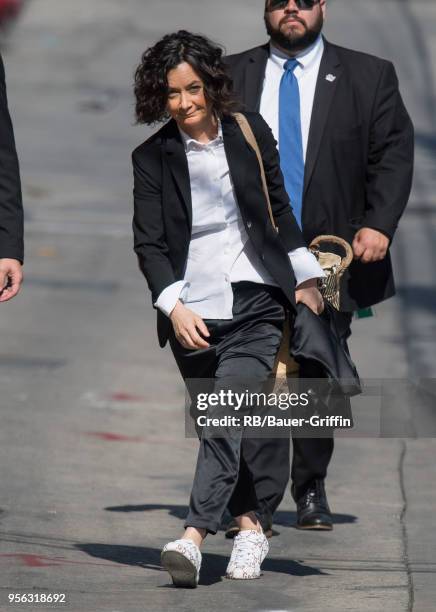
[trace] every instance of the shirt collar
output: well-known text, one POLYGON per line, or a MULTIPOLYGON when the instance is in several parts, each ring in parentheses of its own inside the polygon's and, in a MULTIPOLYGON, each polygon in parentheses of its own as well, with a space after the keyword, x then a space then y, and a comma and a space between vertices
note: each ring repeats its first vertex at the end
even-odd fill
MULTIPOLYGON (((324 49, 324 43, 321 33, 314 43, 299 53, 294 57, 299 61, 300 67, 303 71, 309 70, 322 56, 324 49)), ((270 42, 270 59, 282 69, 285 63, 290 57, 277 48, 270 42)))
POLYGON ((202 143, 198 141, 191 137, 183 131, 180 127, 178 128, 181 135, 184 146, 186 151, 193 150, 199 150, 204 149, 210 147, 215 147, 219 145, 223 142, 222 125, 220 119, 218 119, 218 134, 216 138, 212 140, 207 143, 202 143))

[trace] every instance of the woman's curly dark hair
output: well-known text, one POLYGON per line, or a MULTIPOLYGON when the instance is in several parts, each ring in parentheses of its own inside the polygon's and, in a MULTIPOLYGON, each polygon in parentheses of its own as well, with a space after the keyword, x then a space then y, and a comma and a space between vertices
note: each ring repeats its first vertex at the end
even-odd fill
POLYGON ((232 90, 232 81, 227 72, 222 58, 223 54, 223 49, 203 36, 181 30, 175 33, 166 35, 153 46, 147 49, 142 56, 141 63, 136 70, 135 75, 134 91, 136 98, 136 117, 138 123, 153 124, 169 118, 166 110, 168 95, 168 85, 167 76, 168 72, 184 62, 188 63, 199 76, 204 84, 206 98, 212 105, 213 110, 219 118, 227 114, 231 114, 238 106, 232 90))

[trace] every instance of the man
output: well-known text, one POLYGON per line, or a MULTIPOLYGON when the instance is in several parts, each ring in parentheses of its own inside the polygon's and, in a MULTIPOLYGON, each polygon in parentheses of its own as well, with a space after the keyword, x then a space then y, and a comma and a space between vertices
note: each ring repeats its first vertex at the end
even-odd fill
MULTIPOLYGON (((326 12, 326 0, 266 0, 264 17, 270 43, 227 58, 236 91, 248 110, 259 110, 269 124, 279 145, 282 169, 295 216, 300 223, 307 243, 319 234, 334 234, 352 243, 355 259, 341 282, 341 312, 337 314, 337 325, 344 345, 349 336, 353 311, 369 307, 395 294, 389 247, 410 194, 413 166, 413 127, 400 95, 395 70, 390 62, 362 53, 339 47, 326 41, 321 34, 326 12)), ((315 439, 293 438, 292 493, 297 505, 297 528, 332 530, 332 520, 323 483, 333 451, 333 438, 315 439)), ((264 450, 255 479, 257 491, 265 511, 263 522, 265 531, 271 528, 271 516, 281 501, 279 493, 288 477, 289 445, 286 440, 270 440, 268 461, 264 450)), ((259 455, 255 440, 251 440, 253 456, 259 455)), ((305 378, 304 368, 299 376, 305 378)))
POLYGON ((5 302, 16 296, 20 289, 22 281, 22 265, 24 253, 23 244, 23 214, 19 168, 14 139, 13 129, 8 109, 5 80, 5 74, 2 60, 0 56, 0 302, 5 302))

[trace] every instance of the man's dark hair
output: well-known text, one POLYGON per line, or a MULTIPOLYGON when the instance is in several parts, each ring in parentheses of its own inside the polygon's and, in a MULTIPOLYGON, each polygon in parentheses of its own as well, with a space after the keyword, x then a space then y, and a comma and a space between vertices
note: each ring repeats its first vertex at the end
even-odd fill
POLYGON ((166 35, 153 46, 147 49, 142 56, 141 62, 135 73, 134 91, 136 98, 136 117, 138 123, 153 124, 169 118, 166 111, 168 96, 168 85, 167 76, 168 72, 184 62, 188 63, 203 81, 207 100, 211 103, 213 111, 220 117, 232 113, 238 107, 232 91, 232 81, 227 72, 222 58, 223 54, 223 49, 203 36, 181 30, 175 33, 166 35))

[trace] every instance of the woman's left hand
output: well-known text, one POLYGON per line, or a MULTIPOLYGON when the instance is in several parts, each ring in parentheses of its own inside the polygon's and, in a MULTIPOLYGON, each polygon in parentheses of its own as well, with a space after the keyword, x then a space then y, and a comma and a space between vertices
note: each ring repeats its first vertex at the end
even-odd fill
POLYGON ((295 294, 296 303, 303 303, 315 313, 318 315, 322 313, 324 309, 324 301, 317 287, 317 279, 311 279, 300 284, 296 289, 295 294))

